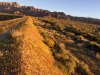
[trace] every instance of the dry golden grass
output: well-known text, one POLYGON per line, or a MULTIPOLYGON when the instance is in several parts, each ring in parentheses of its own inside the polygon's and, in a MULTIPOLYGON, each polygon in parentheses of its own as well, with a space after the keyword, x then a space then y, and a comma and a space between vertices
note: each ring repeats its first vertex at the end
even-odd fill
MULTIPOLYGON (((96 62, 94 61, 98 59, 95 59, 92 55, 92 57, 86 53, 83 49, 81 49, 82 47, 78 41, 73 39, 72 37, 76 37, 79 41, 86 39, 83 35, 76 35, 74 32, 68 31, 69 32, 63 31, 65 27, 69 26, 68 27, 71 29, 75 28, 80 29, 82 28, 77 28, 77 24, 81 22, 79 22, 59 20, 52 18, 39 18, 25 17, 25 16, 22 18, 5 21, 1 21, 0 24, 1 28, 0 29, 0 75, 82 75, 80 74, 88 75, 99 74, 100 69, 98 69, 99 64, 96 62), (75 42, 77 41, 79 43, 79 45, 74 43, 77 43, 75 42), (68 35, 68 39, 67 37, 68 35)), ((92 43, 93 45, 96 44, 97 46, 97 43, 92 43)), ((87 26, 90 27, 90 25, 87 26)))
POLYGON ((35 23, 37 28, 38 28, 41 34, 45 37, 49 37, 53 39, 55 43, 55 44, 54 48, 51 48, 51 50, 55 59, 57 63, 55 64, 59 67, 57 68, 60 68, 63 73, 65 73, 65 75, 72 75, 70 74, 75 75, 98 75, 100 71, 98 66, 99 66, 98 64, 99 60, 98 60, 94 57, 92 55, 88 55, 88 52, 84 52, 86 51, 82 49, 84 45, 84 42, 91 41, 87 39, 87 38, 80 34, 77 34, 77 37, 76 34, 77 33, 81 31, 81 29, 83 30, 82 31, 86 33, 89 32, 86 30, 90 28, 91 28, 90 31, 91 29, 90 33, 91 31, 92 33, 92 29, 95 28, 95 31, 99 25, 92 25, 88 23, 83 23, 82 22, 83 26, 81 25, 81 22, 70 21, 55 19, 44 18, 40 19, 38 18, 37 22, 38 24, 35 23), (62 27, 65 27, 69 29, 70 27, 70 31, 64 30, 62 30, 62 27), (71 58, 67 59, 71 61, 66 61, 67 56, 71 56, 69 57, 71 58), (41 25, 42 22, 45 22, 44 25, 41 25), (85 31, 85 28, 82 28, 84 26, 85 27, 89 27, 87 28, 86 29, 85 31), (78 45, 78 43, 82 44, 82 46, 78 45), (62 35, 64 35, 67 37, 62 37, 62 35), (69 40, 73 41, 72 42, 71 44, 69 40), (78 42, 76 39, 76 38, 79 40, 78 42), (63 45, 61 45, 59 44, 63 43, 63 45), (85 63, 80 63, 83 61, 85 63), (53 25, 51 24, 56 23, 53 25), (60 21, 62 23, 59 23, 60 21), (75 32, 73 30, 74 28, 75 32), (79 42, 82 41, 82 43, 79 42), (59 48, 56 47, 60 46, 59 47, 59 48), (73 65, 77 64, 76 65, 76 66, 73 65), (49 23, 50 25, 47 24, 49 23), (65 25, 63 26, 60 25, 65 25), (97 63, 95 62, 98 61, 97 63), (57 22, 58 20, 59 22, 57 22), (74 70, 74 74, 73 72, 74 70), (77 31, 78 30, 80 31, 77 31), (71 33, 73 34, 70 34, 71 33), (69 71, 71 72, 68 72, 69 71))
MULTIPOLYGON (((6 37, 6 42, 3 42, 0 44, 1 51, 5 51, 2 53, 4 53, 3 57, 0 58, 0 75, 63 75, 61 71, 56 67, 54 66, 54 62, 55 62, 51 54, 49 47, 46 46, 43 42, 43 38, 39 33, 37 29, 35 27, 32 22, 33 22, 31 18, 29 17, 24 20, 21 20, 17 26, 15 23, 13 27, 9 27, 8 30, 5 29, 6 32, 9 37, 6 37), (3 68, 2 66, 3 64, 3 68), (3 62, 5 63, 2 63, 3 62)), ((14 20, 13 22, 15 22, 14 20)))

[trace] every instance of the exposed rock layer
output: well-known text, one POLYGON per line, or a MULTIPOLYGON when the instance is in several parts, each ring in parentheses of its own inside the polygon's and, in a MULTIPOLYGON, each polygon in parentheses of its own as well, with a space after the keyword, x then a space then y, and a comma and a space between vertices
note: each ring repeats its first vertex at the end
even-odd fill
POLYGON ((23 15, 27 15, 31 16, 42 17, 47 16, 56 18, 61 19, 68 19, 67 15, 65 13, 61 12, 49 12, 51 11, 41 9, 35 8, 32 6, 21 6, 16 2, 0 2, 0 12, 2 12, 11 13, 17 14, 21 15, 19 14, 23 15))

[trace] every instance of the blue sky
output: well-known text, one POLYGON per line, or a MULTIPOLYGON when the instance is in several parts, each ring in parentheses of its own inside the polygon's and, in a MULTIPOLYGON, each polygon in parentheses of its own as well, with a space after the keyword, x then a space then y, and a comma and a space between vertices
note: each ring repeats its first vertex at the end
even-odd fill
POLYGON ((96 18, 100 18, 100 0, 0 0, 2 2, 18 2, 22 7, 24 5, 29 6, 33 6, 37 8, 48 9, 46 10, 55 11, 64 12, 68 15, 78 16, 91 17, 96 18))

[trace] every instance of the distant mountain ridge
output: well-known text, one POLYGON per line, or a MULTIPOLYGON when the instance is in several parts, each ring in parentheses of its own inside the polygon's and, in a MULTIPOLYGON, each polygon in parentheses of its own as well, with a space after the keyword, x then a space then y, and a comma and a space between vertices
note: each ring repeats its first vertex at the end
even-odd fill
POLYGON ((68 19, 68 18, 65 13, 61 12, 49 12, 51 11, 41 9, 35 8, 32 6, 21 6, 16 2, 0 2, 0 12, 12 13, 22 15, 27 15, 31 16, 42 17, 46 16, 53 17, 59 19, 68 19))
POLYGON ((58 12, 54 11, 56 12, 51 12, 48 10, 46 10, 35 8, 32 6, 19 6, 21 5, 16 2, 0 2, 0 12, 11 13, 18 15, 25 15, 39 17, 53 17, 59 19, 63 19, 70 20, 79 21, 91 23, 96 24, 100 24, 100 19, 92 18, 80 17, 76 17, 68 15, 67 15, 63 12, 58 12))
POLYGON ((87 17, 80 17, 67 15, 70 19, 70 20, 79 21, 90 23, 96 24, 100 24, 100 19, 87 17))

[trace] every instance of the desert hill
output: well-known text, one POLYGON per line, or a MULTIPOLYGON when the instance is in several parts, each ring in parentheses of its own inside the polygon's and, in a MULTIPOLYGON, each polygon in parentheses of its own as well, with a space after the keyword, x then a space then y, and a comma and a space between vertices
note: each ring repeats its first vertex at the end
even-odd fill
POLYGON ((70 20, 78 21, 85 22, 93 24, 100 24, 100 19, 96 18, 86 17, 79 17, 75 16, 67 15, 70 20))
POLYGON ((25 15, 37 17, 53 17, 59 19, 64 19, 69 20, 80 21, 89 23, 100 24, 100 19, 88 17, 79 17, 68 15, 67 15, 63 12, 59 12, 53 11, 55 12, 50 12, 49 10, 45 10, 33 7, 34 6, 22 6, 16 2, 0 2, 0 12, 11 13, 12 14, 21 15, 25 15))
POLYGON ((22 15, 26 15, 39 17, 48 16, 54 17, 60 19, 68 19, 68 18, 65 13, 61 12, 49 12, 51 11, 41 9, 35 8, 32 6, 21 6, 16 2, 0 2, 0 12, 12 13, 22 15))
MULTIPOLYGON (((64 20, 58 20, 54 18, 46 17, 47 18, 31 17, 24 16, 19 18, 9 20, 1 21, 0 24, 0 68, 0 75, 38 75, 36 74, 43 75, 49 75, 47 74, 54 75, 95 75, 93 74, 98 75, 100 72, 98 63, 100 62, 98 57, 91 55, 91 52, 86 53, 88 52, 83 48, 81 40, 84 44, 86 43, 84 40, 84 39, 77 40, 77 41, 73 38, 77 37, 78 38, 76 39, 81 38, 73 32, 65 30, 66 28, 66 26, 70 26, 71 25, 67 25, 65 26, 61 24, 66 24, 63 22, 69 23, 72 21, 66 20, 68 21, 64 20), (91 68, 90 66, 95 66, 95 68, 91 68), (78 44, 81 44, 81 46, 78 46, 78 44), (64 31, 66 31, 66 35, 65 33, 64 31), (82 53, 83 55, 80 54, 82 53), (97 61, 99 62, 94 62, 97 61), (78 58, 77 56, 78 54, 78 58)), ((96 53, 100 52, 97 49, 96 53)), ((90 51, 89 50, 91 47, 86 50, 90 51)), ((89 44, 90 46, 92 45, 90 44, 89 44)))
POLYGON ((5 22, 1 22, 0 25, 2 29, 2 31, 0 33, 0 75, 39 75, 37 74, 45 75, 49 75, 47 74, 54 75, 63 75, 61 71, 56 67, 54 65, 54 60, 51 54, 49 47, 44 44, 43 42, 43 38, 39 33, 38 31, 32 23, 33 22, 31 18, 27 17, 25 17, 21 18, 7 21, 5 22))
POLYGON ((100 26, 98 22, 94 23, 95 22, 90 22, 88 18, 85 18, 86 20, 88 19, 88 22, 84 21, 83 20, 82 18, 69 16, 63 13, 59 12, 51 12, 47 10, 39 9, 33 8, 35 7, 25 6, 20 6, 18 3, 14 2, 0 2, 0 52, 0 75, 100 75, 100 26), (29 10, 29 12, 26 11, 29 10))

